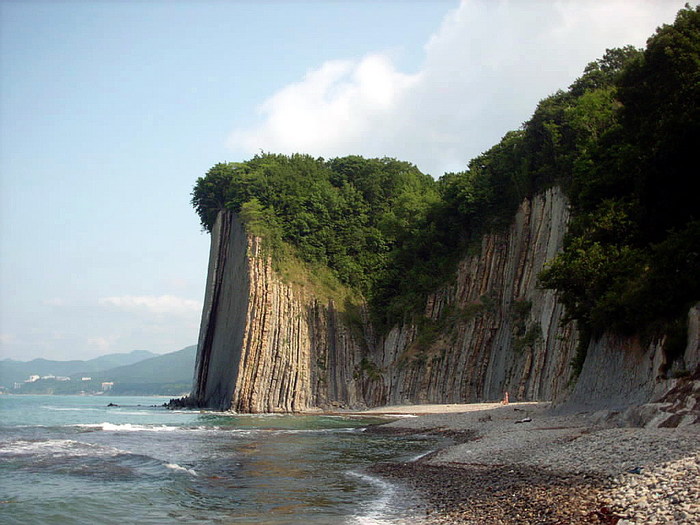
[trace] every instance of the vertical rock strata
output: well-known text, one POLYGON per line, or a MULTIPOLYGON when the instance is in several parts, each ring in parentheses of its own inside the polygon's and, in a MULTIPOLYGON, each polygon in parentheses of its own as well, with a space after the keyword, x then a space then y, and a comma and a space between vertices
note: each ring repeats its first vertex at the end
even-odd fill
POLYGON ((561 326, 563 309, 551 291, 538 289, 536 279, 544 264, 561 249, 569 214, 565 197, 556 187, 523 203, 508 230, 483 236, 478 254, 466 256, 460 263, 454 281, 428 298, 421 327, 411 324, 395 326, 383 337, 374 337, 365 315, 363 323, 350 323, 332 301, 324 302, 300 285, 286 283, 276 274, 259 238, 247 234, 234 214, 222 211, 213 229, 208 280, 200 334, 192 400, 196 405, 242 412, 294 412, 316 407, 357 407, 396 403, 445 403, 499 399, 506 389, 514 399, 551 399, 566 391, 577 338, 572 325, 561 326))
POLYGON ((415 337, 416 327, 395 327, 379 345, 377 358, 386 374, 384 391, 389 393, 386 399, 370 398, 368 403, 437 402, 449 403, 500 399, 506 390, 512 399, 545 400, 559 396, 566 390, 571 374, 570 364, 575 352, 577 337, 572 325, 562 326, 563 307, 557 302, 554 292, 537 288, 537 276, 543 267, 561 248, 569 216, 567 202, 560 190, 553 189, 522 203, 512 224, 506 231, 482 237, 479 254, 465 257, 460 263, 453 283, 429 297, 425 310, 427 323, 434 333, 432 338, 415 337))
POLYGON ((326 406, 338 400, 353 406, 360 404, 352 379, 353 366, 360 350, 359 346, 350 336, 333 303, 323 304, 303 287, 284 283, 274 271, 269 257, 260 238, 249 236, 247 242, 248 280, 248 308, 245 318, 245 325, 239 360, 237 364, 235 388, 231 397, 231 408, 236 411, 249 413, 266 412, 296 412, 320 405, 326 406))
MULTIPOLYGON (((632 405, 641 405, 661 398, 670 390, 677 386, 679 377, 700 373, 700 302, 688 310, 688 334, 685 351, 671 363, 663 350, 666 337, 644 344, 638 336, 628 337, 611 334, 604 334, 598 340, 594 340, 589 344, 586 358, 579 378, 571 393, 569 400, 578 406, 583 406, 593 409, 609 409, 622 408, 632 405)), ((700 392, 696 389, 696 398, 700 392)))
POLYGON ((210 259, 195 370, 194 384, 189 403, 198 406, 249 413, 266 412, 297 412, 320 404, 325 406, 342 399, 342 405, 362 405, 353 378, 355 362, 360 349, 332 304, 322 304, 302 287, 284 283, 274 271, 261 239, 247 234, 235 214, 221 211, 212 230, 210 259))

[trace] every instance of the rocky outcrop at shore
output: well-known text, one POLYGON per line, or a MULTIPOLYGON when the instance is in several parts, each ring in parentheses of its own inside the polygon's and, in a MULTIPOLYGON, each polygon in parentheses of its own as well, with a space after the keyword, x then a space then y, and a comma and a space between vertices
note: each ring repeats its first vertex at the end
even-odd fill
POLYGON ((245 329, 245 319, 249 306, 249 279, 247 269, 247 236, 241 223, 233 215, 222 213, 218 217, 211 234, 209 265, 194 373, 192 394, 183 403, 190 405, 225 410, 229 408, 237 378, 245 329))
POLYGON ((221 212, 211 233, 212 243, 206 293, 200 333, 193 392, 185 404, 248 413, 271 412, 296 412, 319 406, 330 406, 335 403, 356 406, 363 404, 358 385, 353 378, 356 364, 360 362, 360 346, 332 303, 324 304, 302 287, 286 283, 273 270, 269 253, 264 249, 262 239, 247 234, 235 213, 221 212))
MULTIPOLYGON (((462 258, 453 281, 427 298, 423 320, 396 325, 381 336, 372 328, 363 306, 355 307, 352 315, 331 299, 321 297, 310 287, 283 279, 273 268, 271 257, 260 238, 249 234, 235 214, 221 211, 212 230, 210 261, 193 388, 186 405, 244 412, 296 412, 319 408, 356 408, 409 403, 451 403, 499 400, 507 390, 512 400, 562 400, 571 392, 573 360, 579 338, 574 323, 563 323, 564 310, 553 291, 537 288, 537 274, 561 250, 569 218, 568 202, 561 189, 553 188, 522 203, 509 228, 483 236, 476 252, 462 258)), ((592 341, 581 373, 569 398, 576 405, 587 404, 589 409, 616 409, 658 401, 679 379, 700 364, 700 309, 696 307, 689 313, 689 341, 686 353, 673 363, 667 362, 663 338, 643 345, 638 338, 606 335, 592 341)), ((649 406, 641 415, 628 414, 630 420, 643 418, 644 424, 657 416, 649 406)))
POLYGON ((320 299, 303 286, 286 282, 274 271, 261 239, 248 234, 234 213, 221 212, 212 231, 210 262, 191 405, 248 412, 303 411, 313 408, 378 406, 393 403, 459 402, 499 399, 507 389, 517 399, 548 399, 561 395, 567 389, 577 337, 573 325, 562 326, 563 309, 551 291, 538 289, 536 280, 543 265, 561 249, 568 218, 567 201, 560 190, 552 189, 521 204, 511 228, 483 237, 478 254, 468 255, 459 265, 454 283, 436 292, 426 302, 424 327, 410 323, 396 326, 378 338, 364 315, 350 322, 332 301, 320 299))
POLYGON ((606 334, 590 343, 581 373, 569 398, 572 404, 591 410, 606 408, 613 409, 646 404, 667 397, 669 392, 685 382, 700 370, 700 305, 696 305, 688 311, 688 336, 685 350, 681 356, 671 362, 664 351, 665 337, 644 344, 639 337, 606 334))

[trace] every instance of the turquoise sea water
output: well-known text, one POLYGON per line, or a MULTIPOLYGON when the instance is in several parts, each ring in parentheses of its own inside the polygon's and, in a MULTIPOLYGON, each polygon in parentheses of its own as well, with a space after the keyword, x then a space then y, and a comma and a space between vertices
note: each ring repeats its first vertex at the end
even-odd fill
POLYGON ((363 431, 365 427, 379 419, 338 416, 240 415, 191 411, 171 411, 160 407, 166 399, 149 397, 11 396, 0 396, 0 524, 146 523, 249 523, 270 524, 293 523, 333 524, 344 523, 411 523, 401 489, 362 472, 363 468, 377 461, 405 461, 435 447, 435 440, 375 435, 363 431))

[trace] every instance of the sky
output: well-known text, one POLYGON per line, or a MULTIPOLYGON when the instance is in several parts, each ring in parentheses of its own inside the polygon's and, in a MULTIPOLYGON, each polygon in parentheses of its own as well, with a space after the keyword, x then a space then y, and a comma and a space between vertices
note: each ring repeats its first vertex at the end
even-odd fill
POLYGON ((246 160, 259 152, 306 153, 327 158, 354 154, 407 160, 433 176, 466 169, 467 163, 529 118, 539 100, 568 85, 609 48, 631 44, 641 48, 659 25, 672 22, 686 0, 530 0, 414 0, 68 1, 0 0, 0 359, 88 359, 104 354, 141 349, 163 354, 197 343, 210 243, 189 203, 193 183, 215 163, 246 160))

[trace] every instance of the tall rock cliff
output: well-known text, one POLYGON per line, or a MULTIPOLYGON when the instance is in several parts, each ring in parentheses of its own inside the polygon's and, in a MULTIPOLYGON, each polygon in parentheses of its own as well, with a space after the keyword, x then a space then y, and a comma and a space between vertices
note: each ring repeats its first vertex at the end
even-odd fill
POLYGON ((241 412, 295 412, 341 400, 343 404, 355 406, 363 403, 352 375, 361 349, 332 303, 324 304, 302 286, 284 283, 272 268, 271 259, 260 238, 247 234, 238 218, 232 212, 220 212, 212 231, 210 259, 195 371, 194 384, 189 403, 194 405, 241 412))
POLYGON ((218 409, 228 409, 237 379, 246 325, 246 317, 250 300, 247 250, 248 238, 240 222, 232 214, 220 213, 212 230, 209 265, 192 390, 189 401, 193 404, 218 409))
POLYGON ((522 203, 510 228, 483 237, 478 254, 469 255, 460 262, 454 281, 428 298, 423 319, 419 323, 395 326, 386 334, 377 338, 362 311, 351 317, 330 300, 322 300, 302 285, 284 282, 275 271, 260 239, 247 233, 234 213, 221 212, 213 229, 209 271, 191 402, 196 405, 247 412, 301 411, 316 407, 348 406, 357 407, 394 403, 461 402, 499 399, 506 390, 515 399, 551 399, 565 392, 571 375, 570 365, 577 339, 573 325, 561 325, 563 310, 552 291, 537 289, 536 277, 545 263, 561 249, 568 218, 567 200, 557 188, 522 203))
POLYGON ((552 291, 537 288, 537 276, 543 267, 561 248, 569 216, 567 202, 559 189, 550 190, 522 203, 511 226, 504 232, 484 235, 478 254, 465 257, 460 263, 453 283, 428 298, 422 332, 428 331, 429 337, 414 335, 420 330, 413 326, 395 327, 377 346, 373 356, 383 372, 381 395, 372 392, 368 400, 371 404, 411 402, 456 402, 500 399, 506 390, 512 398, 534 400, 551 399, 565 392, 571 375, 570 363, 575 353, 577 338, 573 325, 562 325, 563 309, 552 291))

